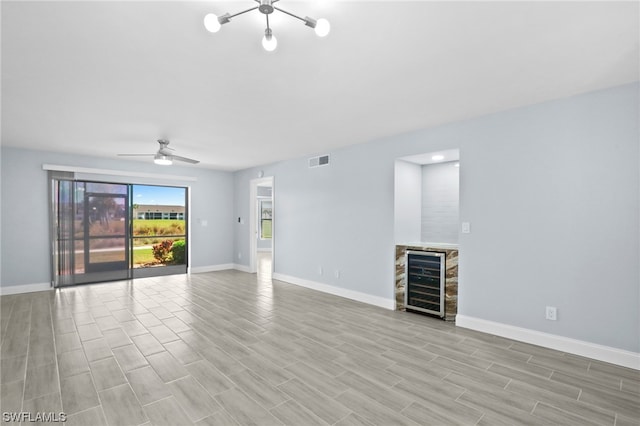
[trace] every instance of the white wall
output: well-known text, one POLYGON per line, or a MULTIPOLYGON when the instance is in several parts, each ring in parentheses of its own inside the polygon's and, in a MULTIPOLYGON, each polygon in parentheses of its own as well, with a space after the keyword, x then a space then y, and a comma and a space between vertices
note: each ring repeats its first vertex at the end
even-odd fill
MULTIPOLYGON (((277 224, 275 273, 393 300, 394 238, 394 159, 404 156, 453 148, 460 148, 460 220, 472 222, 472 233, 460 235, 459 314, 640 353, 640 249, 638 83, 369 142, 332 152, 330 166, 309 170, 306 157, 260 167, 267 176, 275 175, 277 224), (558 307, 558 322, 543 319, 546 304, 558 307), (332 273, 340 269, 340 279, 332 273), (325 273, 318 275, 320 264, 325 273)), ((257 176, 258 168, 235 173, 236 215, 248 217, 249 180, 257 176)), ((249 241, 248 226, 235 226, 235 252, 247 253, 249 241)))
MULTIPOLYGON (((3 147, 1 151, 1 205, 2 211, 1 220, 2 252, 0 285, 4 287, 46 283, 50 282, 50 261, 47 183, 47 172, 42 169, 43 163, 134 172, 142 172, 197 177, 197 182, 175 181, 176 185, 191 187, 191 267, 207 267, 233 263, 232 254, 229 249, 233 244, 233 181, 231 172, 222 172, 193 167, 172 166, 168 168, 139 162, 113 160, 48 152, 24 150, 3 147), (207 222, 207 226, 202 225, 203 220, 207 222)), ((171 180, 157 179, 156 184, 171 184, 171 180)), ((153 183, 153 179, 145 179, 143 183, 153 183)))
POLYGON ((458 244, 459 216, 459 168, 454 166, 458 161, 451 162, 430 164, 422 166, 421 173, 422 188, 421 193, 421 241, 426 242, 449 243, 458 244))
POLYGON ((395 163, 394 190, 394 232, 396 244, 405 244, 421 241, 422 191, 422 169, 420 165, 398 159, 395 163))

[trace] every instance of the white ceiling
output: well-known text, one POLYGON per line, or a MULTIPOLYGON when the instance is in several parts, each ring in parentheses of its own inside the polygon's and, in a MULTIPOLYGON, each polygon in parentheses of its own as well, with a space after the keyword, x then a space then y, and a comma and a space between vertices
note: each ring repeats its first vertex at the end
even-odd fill
POLYGON ((270 54, 260 47, 265 18, 257 11, 235 18, 217 34, 206 33, 201 21, 206 13, 233 13, 256 4, 251 1, 168 2, 164 1, 108 1, 38 2, 2 0, 2 145, 112 157, 119 153, 155 152, 158 138, 169 138, 178 155, 201 159, 200 167, 235 170, 285 159, 327 152, 339 147, 399 133, 635 81, 639 79, 639 2, 496 2, 304 1, 282 0, 277 5, 299 15, 328 18, 333 26, 329 37, 319 38, 299 21, 277 12, 270 19, 280 47, 270 54))

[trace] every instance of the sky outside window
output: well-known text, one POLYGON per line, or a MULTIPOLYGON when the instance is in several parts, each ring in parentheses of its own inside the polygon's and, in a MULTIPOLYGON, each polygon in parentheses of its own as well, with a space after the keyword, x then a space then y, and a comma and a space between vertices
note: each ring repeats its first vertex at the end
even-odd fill
POLYGON ((141 185, 133 185, 133 204, 148 205, 162 205, 185 206, 185 188, 161 186, 141 185))

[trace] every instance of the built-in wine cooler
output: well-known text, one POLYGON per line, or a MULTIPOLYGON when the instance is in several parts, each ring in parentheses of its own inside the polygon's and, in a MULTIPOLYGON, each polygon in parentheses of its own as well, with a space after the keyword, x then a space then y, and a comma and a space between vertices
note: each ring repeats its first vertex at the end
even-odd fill
POLYGON ((443 253, 424 251, 413 251, 409 250, 406 252, 405 273, 405 309, 414 310, 444 317, 445 313, 445 254, 443 253))

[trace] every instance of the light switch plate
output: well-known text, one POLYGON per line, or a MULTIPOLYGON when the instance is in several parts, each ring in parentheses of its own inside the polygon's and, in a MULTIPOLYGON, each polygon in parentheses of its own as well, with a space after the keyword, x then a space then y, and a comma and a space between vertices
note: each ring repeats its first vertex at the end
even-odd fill
POLYGON ((471 233, 471 229, 470 222, 462 222, 462 226, 461 227, 462 233, 468 234, 471 233))

